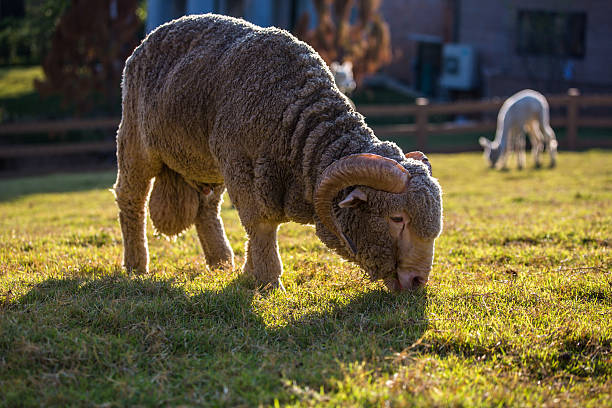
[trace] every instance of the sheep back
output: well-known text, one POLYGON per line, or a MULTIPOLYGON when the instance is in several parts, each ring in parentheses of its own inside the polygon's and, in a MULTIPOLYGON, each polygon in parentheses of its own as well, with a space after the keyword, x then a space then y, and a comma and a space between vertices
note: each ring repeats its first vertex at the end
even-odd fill
POLYGON ((265 217, 281 222, 292 220, 305 223, 313 223, 312 193, 316 185, 318 175, 324 166, 349 150, 358 150, 370 145, 375 138, 359 114, 352 109, 348 100, 336 87, 331 73, 319 55, 309 46, 283 30, 259 27, 235 18, 208 14, 183 17, 159 27, 149 35, 126 62, 123 83, 124 122, 135 123, 141 136, 140 147, 151 157, 193 182, 219 184, 225 181, 233 201, 239 201, 244 194, 253 195, 260 211, 266 212, 265 217), (248 179, 248 184, 232 177, 239 173, 248 179))

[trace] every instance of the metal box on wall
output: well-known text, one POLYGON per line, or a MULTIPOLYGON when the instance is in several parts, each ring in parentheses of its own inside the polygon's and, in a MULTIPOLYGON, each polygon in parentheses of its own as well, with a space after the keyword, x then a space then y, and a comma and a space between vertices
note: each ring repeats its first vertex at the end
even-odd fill
POLYGON ((477 54, 475 48, 469 45, 459 44, 445 44, 442 51, 442 75, 440 81, 440 85, 445 88, 452 90, 472 90, 478 86, 477 54))

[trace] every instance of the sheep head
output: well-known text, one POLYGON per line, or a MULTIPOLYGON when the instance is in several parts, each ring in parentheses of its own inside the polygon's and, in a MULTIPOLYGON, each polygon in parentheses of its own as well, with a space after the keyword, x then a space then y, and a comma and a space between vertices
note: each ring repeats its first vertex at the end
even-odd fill
POLYGON ((323 241, 347 259, 354 261, 367 271, 372 279, 382 279, 390 290, 397 291, 421 287, 427 282, 433 261, 434 243, 442 228, 442 211, 441 190, 438 183, 431 175, 431 167, 425 155, 419 152, 413 152, 406 155, 406 162, 402 165, 394 160, 373 154, 357 154, 345 157, 333 163, 323 172, 315 194, 315 211, 325 230, 319 228, 318 233, 323 241))
POLYGON ((499 145, 496 144, 483 137, 479 137, 479 143, 484 150, 484 158, 491 168, 495 167, 502 153, 502 150, 499 145))

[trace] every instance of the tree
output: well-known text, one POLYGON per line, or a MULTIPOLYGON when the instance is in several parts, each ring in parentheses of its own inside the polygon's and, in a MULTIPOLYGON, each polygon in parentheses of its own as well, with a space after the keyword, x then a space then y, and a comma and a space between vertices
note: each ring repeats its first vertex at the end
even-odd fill
POLYGON ((65 103, 74 105, 77 110, 82 113, 88 111, 101 104, 105 111, 115 113, 119 108, 120 82, 124 62, 137 44, 139 31, 143 25, 136 15, 139 0, 73 0, 62 16, 52 38, 51 49, 43 63, 46 80, 35 83, 39 92, 44 95, 55 93, 61 94, 65 103))
POLYGON ((40 64, 50 47, 50 38, 59 19, 70 0, 20 0, 16 1, 10 0, 0 0, 0 64, 40 64))
POLYGON ((379 12, 380 0, 313 0, 317 19, 317 26, 309 31, 311 17, 308 13, 304 13, 298 22, 296 29, 297 36, 315 48, 327 63, 350 61, 353 65, 353 71, 356 82, 360 83, 366 75, 376 72, 379 68, 391 60, 391 54, 390 35, 388 26, 379 12))

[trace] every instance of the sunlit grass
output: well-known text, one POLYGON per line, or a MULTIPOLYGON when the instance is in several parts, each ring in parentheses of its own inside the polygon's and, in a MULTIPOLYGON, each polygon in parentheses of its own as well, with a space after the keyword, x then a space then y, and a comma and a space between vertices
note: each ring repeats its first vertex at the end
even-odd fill
MULTIPOLYGON (((371 283, 358 268, 328 251, 309 227, 290 223, 280 227, 279 240, 287 292, 256 290, 251 280, 234 271, 207 271, 194 230, 172 240, 155 237, 149 224, 151 274, 133 277, 120 270, 121 240, 113 196, 108 190, 114 181, 113 173, 95 173, 0 181, 0 404, 34 406, 235 405, 348 406, 475 406, 609 406, 612 402, 612 283, 610 247, 612 232, 612 152, 593 151, 584 153, 561 153, 557 169, 497 172, 487 169, 479 154, 431 155, 434 171, 444 188, 445 228, 437 242, 434 269, 425 292, 391 295, 378 283, 371 283)), ((239 264, 243 257, 244 232, 228 200, 222 207, 226 229, 239 264)))
POLYGON ((12 67, 8 68, 0 68, 0 99, 5 98, 15 98, 29 93, 34 92, 34 80, 37 79, 41 80, 45 77, 41 66, 32 66, 30 67, 20 67, 16 68, 12 67))

